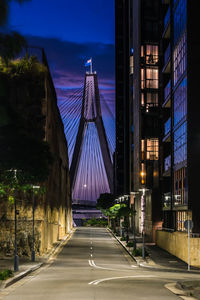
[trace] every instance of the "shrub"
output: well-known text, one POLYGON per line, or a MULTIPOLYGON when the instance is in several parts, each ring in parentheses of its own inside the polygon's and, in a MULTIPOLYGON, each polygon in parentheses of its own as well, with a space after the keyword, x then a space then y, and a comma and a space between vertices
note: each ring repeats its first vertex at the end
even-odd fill
POLYGON ((6 280, 8 278, 13 276, 13 271, 11 270, 7 269, 0 272, 0 280, 6 280))
MULTIPOLYGON (((142 256, 142 248, 137 248, 132 250, 134 251, 132 252, 133 256, 142 256)), ((148 256, 148 254, 146 250, 145 251, 145 256, 148 256)))
POLYGON ((126 245, 128 247, 133 247, 133 242, 129 241, 126 245))
POLYGON ((126 238, 125 237, 121 237, 120 240, 122 241, 126 241, 126 238))
POLYGON ((84 222, 83 221, 83 226, 88 226, 101 227, 105 227, 109 224, 108 223, 106 219, 100 219, 92 218, 88 220, 84 222))

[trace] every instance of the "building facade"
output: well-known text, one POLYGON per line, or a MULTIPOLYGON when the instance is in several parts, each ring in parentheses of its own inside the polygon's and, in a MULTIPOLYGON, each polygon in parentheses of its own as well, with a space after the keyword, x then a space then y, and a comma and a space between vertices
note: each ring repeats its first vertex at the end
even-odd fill
POLYGON ((115 74, 116 90, 116 149, 114 155, 114 192, 117 197, 130 193, 131 189, 131 134, 130 136, 131 128, 131 117, 132 81, 132 72, 130 69, 130 59, 132 44, 132 0, 127 0, 125 1, 117 0, 115 2, 115 26, 116 30, 115 39, 115 64, 116 70, 115 74))
POLYGON ((161 72, 161 84, 163 87, 162 99, 163 115, 163 126, 162 145, 161 149, 163 158, 161 167, 162 173, 163 219, 165 228, 171 228, 176 231, 184 231, 184 220, 190 219, 194 222, 193 232, 200 232, 198 189, 198 171, 200 162, 199 155, 199 146, 200 126, 198 109, 199 105, 197 100, 198 94, 198 89, 197 78, 199 61, 198 56, 200 45, 200 41, 196 22, 198 18, 196 11, 198 9, 196 1, 179 0, 175 1, 163 1, 162 25, 163 29, 161 43, 162 52, 163 54, 161 72))
POLYGON ((133 195, 134 201, 134 209, 136 210, 135 225, 137 232, 144 232, 149 239, 152 239, 153 229, 154 225, 161 220, 161 205, 159 195, 159 144, 160 128, 159 124, 160 108, 159 71, 159 40, 160 32, 159 28, 160 8, 160 1, 142 1, 116 1, 116 136, 117 140, 116 145, 115 165, 119 168, 119 173, 118 178, 116 185, 117 187, 119 182, 127 188, 121 189, 121 193, 126 194, 133 195), (126 182, 128 182, 128 189, 126 183, 126 182))

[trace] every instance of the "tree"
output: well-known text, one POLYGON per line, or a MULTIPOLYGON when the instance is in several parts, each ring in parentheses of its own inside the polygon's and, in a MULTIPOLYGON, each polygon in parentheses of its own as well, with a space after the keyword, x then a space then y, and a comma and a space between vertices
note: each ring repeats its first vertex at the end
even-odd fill
MULTIPOLYGON (((26 46, 26 40, 20 34, 16 32, 11 32, 13 33, 9 34, 0 33, 0 55, 2 58, 4 63, 7 65, 9 60, 14 58, 17 54, 19 54, 24 46, 26 46)), ((7 22, 9 11, 9 5, 11 0, 0 0, 0 26, 4 26, 7 22)), ((26 1, 31 1, 29 0, 14 0, 20 4, 26 1)))
POLYGON ((109 208, 114 205, 114 202, 115 198, 113 194, 109 193, 103 193, 99 195, 101 196, 97 199, 97 208, 101 209, 105 209, 104 210, 109 208))
MULTIPOLYGON (((7 20, 9 12, 9 4, 11 0, 0 0, 0 26, 2 26, 6 24, 7 22, 7 20)), ((24 2, 29 1, 31 0, 14 0, 14 1, 19 3, 22 4, 24 2)))

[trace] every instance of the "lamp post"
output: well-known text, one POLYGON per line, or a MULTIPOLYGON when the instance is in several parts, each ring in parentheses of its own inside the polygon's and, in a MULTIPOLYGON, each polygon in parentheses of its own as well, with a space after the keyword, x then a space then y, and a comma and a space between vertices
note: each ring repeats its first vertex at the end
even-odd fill
POLYGON ((133 249, 136 250, 136 236, 135 221, 136 216, 135 203, 135 198, 136 194, 140 193, 138 192, 131 192, 131 196, 130 194, 131 200, 130 198, 131 202, 130 200, 133 210, 133 217, 132 221, 133 225, 133 249))
POLYGON ((149 190, 147 188, 143 188, 139 190, 142 191, 141 202, 141 224, 142 240, 142 256, 144 260, 145 257, 145 215, 146 205, 145 192, 149 190))
POLYGON ((35 262, 35 229, 34 231, 35 227, 35 200, 34 193, 34 189, 38 189, 41 187, 39 186, 32 186, 33 190, 33 206, 32 210, 33 216, 32 222, 33 220, 33 225, 32 240, 33 238, 32 247, 32 255, 31 257, 33 262, 35 262))
MULTIPOLYGON (((14 199, 15 215, 15 234, 14 251, 14 270, 15 272, 19 270, 19 258, 17 252, 17 216, 19 213, 18 209, 17 211, 16 195, 16 189, 15 191, 14 199)), ((14 169, 14 177, 16 183, 17 181, 17 171, 18 170, 14 169)))

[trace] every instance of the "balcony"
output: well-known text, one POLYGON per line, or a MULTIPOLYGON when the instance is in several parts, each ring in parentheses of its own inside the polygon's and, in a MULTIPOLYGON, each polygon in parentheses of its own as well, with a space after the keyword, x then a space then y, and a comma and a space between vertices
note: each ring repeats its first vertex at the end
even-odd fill
POLYGON ((164 66, 162 72, 165 73, 170 73, 170 65, 171 49, 171 45, 170 42, 164 54, 164 66))
POLYGON ((164 64, 166 65, 168 63, 171 53, 171 45, 170 42, 165 52, 164 57, 164 64))
POLYGON ((171 138, 170 134, 171 130, 171 119, 170 117, 167 121, 166 123, 165 121, 164 128, 164 135, 163 142, 170 142, 171 138))
POLYGON ((165 38, 169 39, 170 37, 170 5, 169 7, 164 18, 163 28, 164 26, 164 28, 162 37, 165 38))
POLYGON ((170 97, 171 93, 171 80, 169 80, 169 81, 165 87, 164 90, 164 102, 162 106, 163 107, 167 107, 167 108, 171 107, 171 101, 170 97))
POLYGON ((164 130, 165 136, 169 134, 171 130, 171 119, 170 117, 164 125, 164 130))
POLYGON ((170 5, 165 16, 164 21, 164 29, 165 31, 168 25, 169 25, 170 19, 170 5))
POLYGON ((171 155, 167 156, 164 160, 164 172, 166 172, 170 170, 171 168, 171 155))

